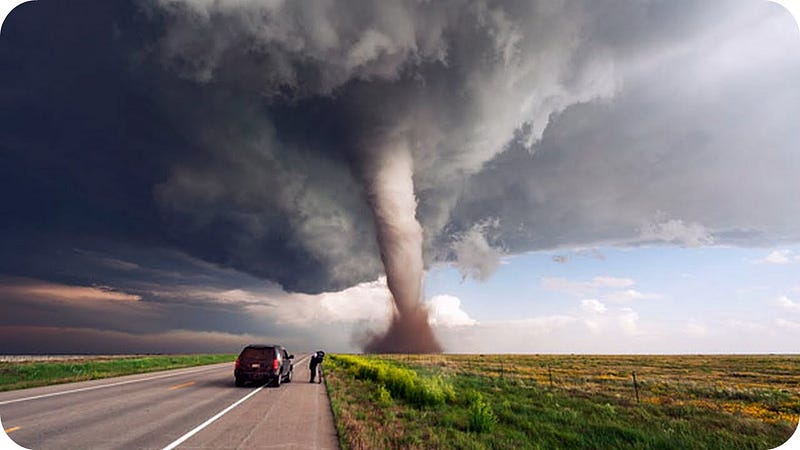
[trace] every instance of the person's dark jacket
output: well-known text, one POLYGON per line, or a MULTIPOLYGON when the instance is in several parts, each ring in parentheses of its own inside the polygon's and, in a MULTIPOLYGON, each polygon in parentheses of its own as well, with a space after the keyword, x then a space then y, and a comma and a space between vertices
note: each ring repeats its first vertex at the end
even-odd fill
POLYGON ((313 354, 311 358, 310 363, 311 366, 315 366, 322 363, 325 353, 321 351, 318 351, 313 354))

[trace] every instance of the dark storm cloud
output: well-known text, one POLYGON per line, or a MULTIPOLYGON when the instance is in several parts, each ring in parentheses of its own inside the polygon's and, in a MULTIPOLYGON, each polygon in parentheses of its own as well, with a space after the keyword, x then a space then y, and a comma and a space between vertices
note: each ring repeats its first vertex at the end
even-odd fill
MULTIPOLYGON (((263 5, 258 2, 161 1, 172 26, 161 42, 161 61, 174 72, 212 88, 259 91, 262 104, 280 105, 285 119, 256 117, 272 135, 254 140, 284 156, 286 147, 311 159, 345 161, 342 170, 352 170, 353 149, 382 129, 400 127, 414 137, 414 181, 419 203, 417 215, 425 230, 427 260, 457 260, 461 271, 483 279, 491 272, 498 253, 576 245, 650 243, 704 245, 716 242, 749 244, 798 239, 791 226, 799 215, 786 196, 798 188, 790 175, 797 167, 798 134, 792 119, 798 116, 798 54, 791 17, 775 5, 749 1, 713 2, 565 2, 464 2, 425 4, 359 5, 340 12, 333 2, 263 5)), ((288 185, 301 178, 305 189, 267 189, 293 199, 285 211, 295 237, 311 257, 346 268, 344 279, 327 272, 328 283, 347 285, 375 273, 375 249, 344 245, 354 236, 373 236, 358 185, 339 180, 328 185, 292 172, 297 160, 282 168, 288 185), (334 185, 354 194, 324 196, 334 185)), ((228 202, 242 197, 236 188, 218 197, 228 202)), ((258 183, 239 177, 247 193, 258 183)), ((197 199, 197 189, 185 188, 183 194, 197 199)), ((305 174, 321 173, 306 164, 305 174)), ((199 215, 218 209, 201 206, 199 215)), ((190 178, 200 181, 210 178, 202 174, 190 178)))
POLYGON ((800 190, 795 174, 800 167, 800 132, 795 124, 800 111, 800 39, 788 32, 793 24, 790 16, 750 3, 734 14, 735 19, 694 31, 693 35, 663 43, 659 53, 648 54, 620 66, 625 86, 611 101, 574 105, 552 120, 534 154, 517 145, 488 163, 482 172, 472 177, 452 217, 464 228, 487 217, 501 218, 493 236, 514 252, 541 248, 586 246, 599 243, 618 244, 665 242, 682 245, 758 245, 797 242, 800 205, 792 199, 800 190), (748 31, 744 37, 733 32, 740 28, 748 31))
MULTIPOLYGON (((324 292, 348 287, 384 274, 369 198, 369 163, 382 153, 387 136, 402 136, 412 159, 416 215, 423 229, 425 262, 452 261, 466 277, 487 278, 498 264, 500 254, 563 247, 664 242, 681 245, 797 242, 798 180, 800 46, 792 19, 776 5, 758 1, 602 1, 282 2, 193 0, 60 2, 41 0, 18 7, 4 24, 0 44, 0 273, 81 286, 109 286, 142 297, 142 305, 214 303, 213 299, 180 295, 198 288, 230 288, 264 279, 262 289, 324 292)), ((237 331, 244 306, 227 304, 215 319, 203 312, 157 322, 149 330, 175 328, 237 331)), ((75 318, 74 327, 92 326, 75 318)), ((263 332, 255 325, 242 332, 263 332)))
POLYGON ((386 134, 406 136, 413 156, 414 188, 420 202, 417 215, 425 230, 427 258, 448 257, 452 236, 440 236, 466 179, 514 138, 529 146, 538 140, 551 115, 574 103, 610 95, 614 88, 611 49, 582 35, 595 26, 586 4, 572 3, 559 6, 527 2, 492 5, 480 2, 348 4, 344 8, 333 2, 263 4, 259 2, 220 3, 196 1, 165 1, 153 6, 155 13, 165 13, 169 25, 155 52, 161 63, 172 73, 203 86, 203 95, 214 99, 183 124, 211 156, 176 169, 168 180, 158 186, 158 198, 166 215, 186 221, 180 232, 221 234, 218 229, 231 228, 245 239, 222 246, 240 267, 277 280, 290 289, 331 289, 374 278, 379 271, 372 220, 366 204, 364 183, 369 184, 373 154, 384 152, 386 134), (294 244, 289 252, 276 254, 280 267, 260 267, 271 263, 261 256, 275 247, 270 238, 294 244), (305 279, 290 280, 301 263, 305 279), (267 241, 263 249, 252 244, 267 241))
POLYGON ((4 32, 6 122, 4 177, 10 220, 4 221, 6 239, 14 243, 3 259, 3 270, 37 276, 37 263, 63 241, 88 236, 176 247, 205 260, 275 280, 287 289, 315 292, 339 288, 375 278, 382 271, 363 185, 365 155, 378 150, 370 144, 392 129, 413 137, 414 180, 430 256, 436 254, 433 242, 445 225, 465 178, 475 172, 516 134, 529 145, 539 137, 550 115, 572 103, 610 94, 612 87, 610 58, 582 34, 593 25, 587 6, 577 3, 561 7, 523 2, 500 6, 481 2, 348 4, 346 8, 326 2, 276 4, 195 2, 104 2, 85 15, 47 1, 22 9, 9 19, 4 32), (12 264, 13 253, 35 253, 30 264, 12 264))

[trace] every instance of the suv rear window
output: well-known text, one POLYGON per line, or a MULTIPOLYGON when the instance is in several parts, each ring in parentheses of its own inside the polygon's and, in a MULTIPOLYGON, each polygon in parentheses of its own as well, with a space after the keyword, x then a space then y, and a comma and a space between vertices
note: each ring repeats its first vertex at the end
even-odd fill
POLYGON ((245 348, 241 353, 240 357, 244 359, 270 359, 270 360, 275 358, 275 347, 267 347, 265 348, 245 348))

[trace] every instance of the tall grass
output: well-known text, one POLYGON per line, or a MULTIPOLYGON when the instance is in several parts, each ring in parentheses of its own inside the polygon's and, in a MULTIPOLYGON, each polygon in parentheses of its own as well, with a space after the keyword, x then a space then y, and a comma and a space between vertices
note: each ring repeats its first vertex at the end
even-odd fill
POLYGON ((475 392, 471 395, 469 411, 469 427, 470 431, 474 431, 480 433, 493 431, 495 426, 498 422, 498 419, 491 406, 483 397, 480 393, 475 392))
POLYGON ((412 370, 394 366, 387 362, 350 355, 335 355, 331 356, 357 379, 368 380, 378 383, 386 388, 392 397, 402 399, 414 405, 425 406, 441 405, 455 400, 455 392, 452 386, 440 376, 424 377, 412 370))

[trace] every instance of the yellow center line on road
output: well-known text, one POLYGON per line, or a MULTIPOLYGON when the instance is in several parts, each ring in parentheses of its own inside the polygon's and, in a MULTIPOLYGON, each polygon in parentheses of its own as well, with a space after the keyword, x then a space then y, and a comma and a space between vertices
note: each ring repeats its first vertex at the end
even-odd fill
POLYGON ((191 382, 188 382, 173 386, 168 389, 170 390, 174 390, 190 386, 195 384, 195 382, 193 381, 189 381, 191 382))
POLYGON ((16 426, 4 430, 5 433, 10 433, 18 430, 22 428, 18 426, 16 426))

